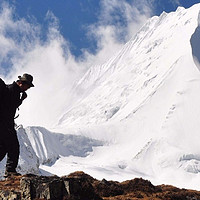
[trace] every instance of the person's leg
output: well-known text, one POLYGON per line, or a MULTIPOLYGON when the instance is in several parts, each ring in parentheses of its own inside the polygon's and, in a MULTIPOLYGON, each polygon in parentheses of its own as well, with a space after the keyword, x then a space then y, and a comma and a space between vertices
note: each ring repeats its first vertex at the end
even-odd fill
POLYGON ((9 140, 6 141, 7 149, 7 158, 6 171, 9 172, 16 172, 16 168, 18 164, 19 156, 19 143, 16 132, 14 129, 12 134, 9 134, 9 140))
POLYGON ((0 138, 0 161, 2 161, 5 156, 7 152, 6 153, 6 148, 4 143, 3 138, 0 138))

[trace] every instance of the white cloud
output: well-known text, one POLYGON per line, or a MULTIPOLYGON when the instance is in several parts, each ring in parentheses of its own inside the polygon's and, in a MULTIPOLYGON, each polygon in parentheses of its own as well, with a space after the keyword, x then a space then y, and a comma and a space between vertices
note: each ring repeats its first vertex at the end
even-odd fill
MULTIPOLYGON (((135 5, 135 0, 128 4, 126 1, 108 0, 102 0, 101 14, 97 23, 90 26, 88 30, 88 36, 98 41, 98 48, 95 54, 91 54, 85 50, 82 58, 77 59, 70 53, 68 42, 62 36, 59 31, 59 20, 50 12, 47 13, 47 19, 49 23, 49 27, 47 31, 47 40, 44 41, 40 39, 42 29, 41 25, 14 17, 14 8, 11 8, 8 4, 4 4, 0 13, 0 76, 9 83, 17 79, 18 75, 25 73, 31 73, 34 77, 35 88, 31 88, 28 92, 28 97, 24 102, 20 109, 20 116, 16 123, 21 123, 26 126, 29 125, 39 125, 49 128, 54 125, 65 109, 73 100, 70 92, 74 84, 84 73, 90 66, 103 63, 119 50, 127 42, 150 15, 150 11, 146 5, 139 9, 135 5), (10 65, 10 72, 5 76, 5 63, 10 65), (125 23, 121 23, 121 17, 125 23), (119 10, 120 15, 116 15, 119 10)), ((139 2, 137 5, 142 6, 139 2)))
POLYGON ((179 0, 171 0, 172 3, 176 6, 180 6, 181 5, 181 1, 179 0))
POLYGON ((18 123, 22 123, 26 125, 41 125, 50 127, 55 122, 61 111, 69 99, 68 95, 71 87, 78 77, 83 73, 81 69, 82 64, 74 60, 76 59, 70 54, 67 43, 58 31, 58 25, 55 17, 52 13, 48 13, 47 16, 50 21, 49 28, 47 35, 47 39, 44 43, 39 37, 41 29, 39 25, 30 23, 23 19, 14 19, 13 14, 13 9, 6 4, 4 4, 0 16, 0 23, 1 27, 0 36, 0 46, 3 53, 0 56, 1 65, 0 70, 1 77, 8 83, 10 83, 14 80, 17 80, 18 75, 22 75, 24 73, 29 73, 33 75, 34 79, 35 88, 31 88, 27 93, 29 98, 25 100, 20 109, 20 117, 17 121, 18 123), (4 63, 9 64, 9 73, 5 74, 8 70, 8 65, 6 70, 5 68, 4 63), (6 63, 2 61, 6 59, 6 63))
POLYGON ((97 54, 94 56, 85 52, 86 57, 89 56, 89 60, 92 60, 94 64, 101 64, 112 56, 121 49, 124 44, 134 36, 139 29, 153 13, 151 13, 150 4, 146 1, 132 0, 128 2, 124 0, 101 0, 101 10, 100 14, 99 19, 96 24, 90 25, 88 31, 88 37, 93 39, 97 41, 97 45, 98 49, 97 54))

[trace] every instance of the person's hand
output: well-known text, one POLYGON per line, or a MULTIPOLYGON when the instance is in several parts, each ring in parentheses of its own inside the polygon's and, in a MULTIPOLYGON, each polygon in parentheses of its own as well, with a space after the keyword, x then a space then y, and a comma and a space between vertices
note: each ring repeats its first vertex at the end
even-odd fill
POLYGON ((24 92, 23 91, 21 99, 22 101, 27 98, 27 94, 28 93, 24 92))

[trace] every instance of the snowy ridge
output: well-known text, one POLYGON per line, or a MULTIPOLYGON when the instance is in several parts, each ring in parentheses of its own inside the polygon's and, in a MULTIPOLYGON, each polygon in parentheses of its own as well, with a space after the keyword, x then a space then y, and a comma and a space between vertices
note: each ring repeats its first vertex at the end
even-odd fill
POLYGON ((68 156, 72 155, 74 156, 83 157, 87 156, 88 152, 90 152, 94 149, 91 148, 97 146, 102 146, 103 144, 102 142, 88 138, 83 136, 69 135, 65 135, 57 133, 53 133, 42 127, 27 127, 25 130, 33 148, 38 158, 39 158, 40 164, 47 164, 49 165, 53 163, 61 156, 68 156))
POLYGON ((89 71, 79 84, 79 87, 86 91, 89 87, 90 93, 64 115, 59 122, 59 125, 68 126, 79 126, 79 124, 83 125, 103 123, 108 120, 106 113, 117 109, 119 110, 112 116, 118 116, 116 120, 121 120, 127 117, 132 112, 138 108, 149 96, 151 96, 164 81, 165 77, 168 76, 168 72, 175 68, 179 59, 187 55, 191 55, 192 60, 190 40, 191 36, 198 24, 198 5, 191 8, 191 12, 187 12, 184 8, 179 8, 176 12, 168 14, 164 13, 159 17, 153 17, 140 31, 132 40, 127 43, 119 54, 111 59, 101 67, 99 67, 99 71, 96 75, 97 67, 91 68, 89 71), (176 54, 173 54, 174 48, 176 46, 176 54), (180 40, 184 37, 184 42, 180 40))

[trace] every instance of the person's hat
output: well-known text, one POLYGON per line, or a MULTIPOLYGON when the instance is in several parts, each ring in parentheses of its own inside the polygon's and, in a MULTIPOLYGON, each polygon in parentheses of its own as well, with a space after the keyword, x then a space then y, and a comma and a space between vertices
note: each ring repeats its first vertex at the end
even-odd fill
POLYGON ((25 74, 27 73, 23 74, 23 76, 18 76, 19 80, 26 83, 31 87, 34 87, 33 82, 32 84, 33 78, 30 74, 25 74))

